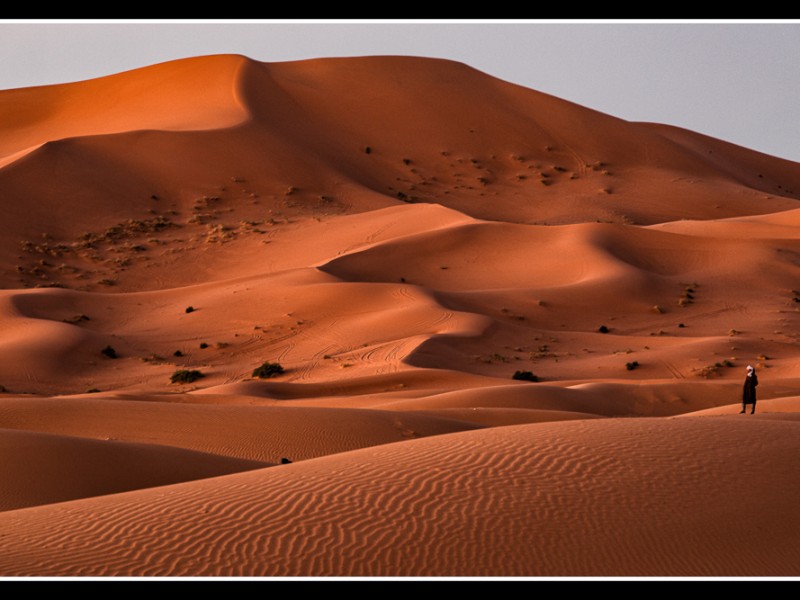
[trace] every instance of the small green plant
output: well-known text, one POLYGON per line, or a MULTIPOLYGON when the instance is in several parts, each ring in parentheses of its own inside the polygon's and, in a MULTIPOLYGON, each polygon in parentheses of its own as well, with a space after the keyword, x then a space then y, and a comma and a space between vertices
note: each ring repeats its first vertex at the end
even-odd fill
POLYGON ((203 373, 197 370, 191 370, 181 369, 183 370, 178 370, 173 373, 170 378, 171 383, 191 383, 205 376, 203 373))
POLYGON ((538 382, 538 377, 530 371, 517 370, 512 376, 512 380, 521 380, 534 382, 538 382))
POLYGON ((109 345, 110 346, 108 346, 101 350, 101 353, 109 358, 114 359, 118 358, 117 354, 114 348, 109 345))
POLYGON ((630 371, 631 371, 639 367, 639 365, 638 361, 634 361, 626 363, 626 369, 630 371))
POLYGON ((254 377, 263 378, 261 379, 268 378, 277 377, 285 372, 284 368, 278 363, 274 363, 267 361, 252 371, 252 376, 254 377))

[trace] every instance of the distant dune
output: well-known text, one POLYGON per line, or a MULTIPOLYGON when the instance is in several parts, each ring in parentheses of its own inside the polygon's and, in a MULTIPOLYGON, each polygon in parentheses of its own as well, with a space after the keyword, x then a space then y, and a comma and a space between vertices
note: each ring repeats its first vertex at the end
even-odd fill
POLYGON ((800 165, 665 124, 630 122, 500 80, 462 64, 436 59, 389 56, 260 63, 236 54, 191 58, 77 83, 0 91, 0 332, 0 575, 425 576, 799 576, 796 455, 800 420, 800 165), (739 414, 746 365, 753 365, 760 380, 756 415, 739 414), (268 361, 284 368, 274 377, 260 379, 253 370, 268 361), (178 370, 200 372, 193 381, 171 383, 178 370))

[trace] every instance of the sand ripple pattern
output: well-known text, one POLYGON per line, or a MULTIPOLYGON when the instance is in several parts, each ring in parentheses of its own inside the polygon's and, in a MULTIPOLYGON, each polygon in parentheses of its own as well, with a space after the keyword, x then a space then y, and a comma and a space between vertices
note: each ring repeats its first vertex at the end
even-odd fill
POLYGON ((402 442, 251 472, 102 498, 9 512, 1 516, 0 574, 7 575, 736 575, 797 575, 800 555, 796 542, 800 518, 794 505, 800 491, 800 477, 792 458, 800 448, 797 422, 719 418, 595 420, 504 427, 402 442))

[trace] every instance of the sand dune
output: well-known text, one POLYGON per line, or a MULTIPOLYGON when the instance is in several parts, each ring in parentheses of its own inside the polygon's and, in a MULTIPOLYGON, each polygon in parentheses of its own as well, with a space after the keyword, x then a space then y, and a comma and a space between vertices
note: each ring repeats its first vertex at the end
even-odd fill
POLYGON ((158 575, 674 575, 797 575, 797 513, 794 501, 800 485, 792 457, 797 450, 797 422, 724 418, 599 420, 502 427, 393 444, 238 475, 0 514, 4 526, 0 567, 5 574, 158 575))
POLYGON ((800 237, 800 165, 667 125, 628 122, 445 60, 390 56, 261 63, 235 54, 174 61, 84 82, 0 91, 0 189, 5 211, 0 227, 0 499, 0 574, 13 575, 797 575, 794 453, 800 388, 800 237), (744 369, 750 363, 759 375, 757 415, 739 415, 744 369), (262 380, 253 371, 264 362, 280 363, 283 373, 262 380), (178 370, 197 370, 203 377, 188 383, 170 383, 178 370))
POLYGON ((0 129, 3 133, 0 145, 0 154, 6 155, 32 145, 70 137, 109 134, 141 129, 182 130, 219 128, 231 126, 244 120, 247 114, 236 95, 237 73, 246 60, 235 56, 209 56, 166 63, 98 79, 66 84, 6 90, 0 96, 0 129), (176 103, 182 107, 181 111, 170 110, 176 103), (203 94, 196 93, 197 86, 202 86, 203 94))
POLYGON ((386 443, 477 428, 478 426, 451 418, 372 410, 274 406, 245 406, 190 404, 186 401, 166 402, 159 398, 135 396, 131 400, 86 398, 20 399, 0 399, 0 428, 49 433, 96 439, 107 439, 182 448, 226 457, 275 464, 286 458, 295 461, 386 443))
POLYGON ((161 486, 183 481, 219 476, 230 473, 268 467, 269 463, 231 458, 161 446, 123 442, 107 437, 106 441, 88 440, 69 436, 17 431, 2 429, 0 433, 0 470, 4 483, 0 496, 0 511, 4 511, 122 492, 137 489, 161 486))

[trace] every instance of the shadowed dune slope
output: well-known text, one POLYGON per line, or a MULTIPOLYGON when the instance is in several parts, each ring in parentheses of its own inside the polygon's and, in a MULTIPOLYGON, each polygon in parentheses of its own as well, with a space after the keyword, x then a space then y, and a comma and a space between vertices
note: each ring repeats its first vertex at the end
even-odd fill
POLYGON ((224 457, 163 446, 113 441, 88 440, 70 436, 0 429, 0 475, 4 483, 0 492, 0 511, 13 510, 30 506, 60 502, 223 475, 231 473, 267 467, 270 463, 224 457))
POLYGON ((0 428, 52 433, 80 437, 172 446, 228 457, 279 464, 281 458, 300 460, 386 443, 477 428, 480 426, 455 419, 375 410, 274 406, 252 407, 158 402, 158 398, 137 397, 131 400, 119 400, 88 398, 12 398, 0 399, 0 428))

